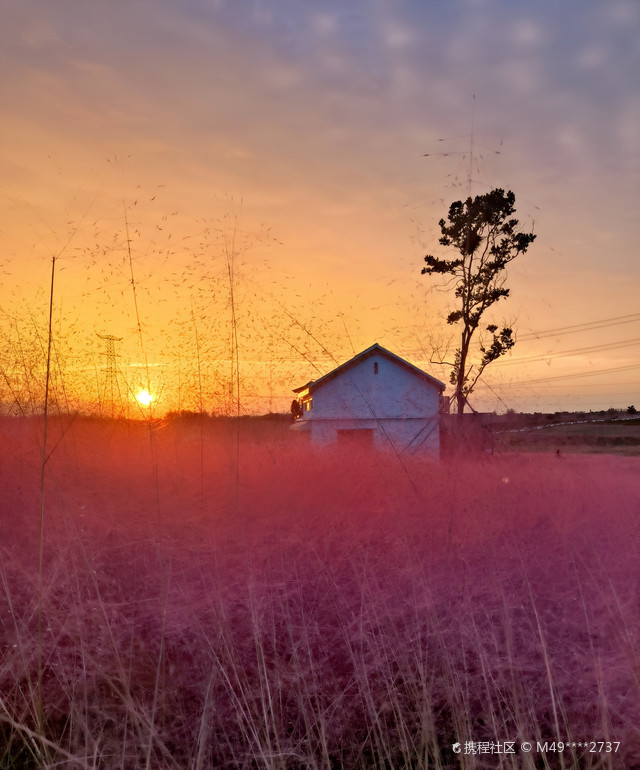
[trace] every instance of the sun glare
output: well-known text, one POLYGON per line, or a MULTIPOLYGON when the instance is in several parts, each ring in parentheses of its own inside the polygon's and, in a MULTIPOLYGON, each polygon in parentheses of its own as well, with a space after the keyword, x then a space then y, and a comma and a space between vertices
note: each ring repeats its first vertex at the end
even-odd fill
POLYGON ((152 403, 153 399, 154 401, 154 396, 146 389, 142 389, 136 394, 136 398, 141 405, 148 406, 152 403))

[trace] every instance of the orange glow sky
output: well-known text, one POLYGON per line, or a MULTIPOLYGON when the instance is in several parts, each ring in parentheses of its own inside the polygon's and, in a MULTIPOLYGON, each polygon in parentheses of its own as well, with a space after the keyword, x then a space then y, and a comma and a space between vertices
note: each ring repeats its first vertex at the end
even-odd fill
POLYGON ((420 273, 424 253, 439 253, 437 221, 469 188, 469 147, 473 119, 472 193, 478 194, 496 186, 514 190, 520 223, 539 234, 529 253, 508 270, 512 295, 487 320, 513 322, 521 339, 509 358, 490 367, 471 403, 479 410, 538 410, 640 407, 640 266, 637 243, 640 116, 639 70, 640 6, 633 0, 514 3, 509 0, 452 0, 448 2, 260 2, 133 0, 129 3, 11 0, 4 7, 2 31, 2 119, 0 123, 2 399, 38 402, 52 254, 58 255, 54 300, 54 386, 59 402, 107 400, 103 333, 118 336, 118 387, 133 404, 135 392, 150 385, 156 410, 181 408, 231 411, 238 378, 243 411, 287 410, 295 388, 377 341, 447 382, 448 369, 430 362, 434 349, 453 348, 452 329, 443 322, 451 298, 420 273), (594 322, 589 330, 566 329, 594 322))

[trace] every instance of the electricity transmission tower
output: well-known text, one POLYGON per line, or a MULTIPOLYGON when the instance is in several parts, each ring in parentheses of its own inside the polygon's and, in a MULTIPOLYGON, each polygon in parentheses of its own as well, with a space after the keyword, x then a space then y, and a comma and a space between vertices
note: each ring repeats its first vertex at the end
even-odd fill
POLYGON ((104 393, 110 409, 110 417, 114 416, 116 400, 116 393, 118 404, 121 404, 121 397, 118 378, 119 372, 117 362, 119 356, 116 352, 116 343, 123 339, 112 335, 106 335, 96 334, 99 338, 105 341, 106 345, 106 352, 102 354, 106 356, 105 377, 105 386, 104 393))

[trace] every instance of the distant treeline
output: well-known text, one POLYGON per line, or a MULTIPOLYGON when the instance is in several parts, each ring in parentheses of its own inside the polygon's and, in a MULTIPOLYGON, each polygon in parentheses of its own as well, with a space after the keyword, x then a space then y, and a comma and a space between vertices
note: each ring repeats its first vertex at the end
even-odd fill
POLYGON ((616 420, 634 413, 626 409, 617 409, 611 408, 606 410, 594 411, 559 411, 552 413, 521 413, 511 410, 503 414, 486 413, 472 416, 481 421, 484 425, 489 426, 496 430, 507 430, 519 428, 534 427, 556 423, 585 422, 591 421, 616 420))

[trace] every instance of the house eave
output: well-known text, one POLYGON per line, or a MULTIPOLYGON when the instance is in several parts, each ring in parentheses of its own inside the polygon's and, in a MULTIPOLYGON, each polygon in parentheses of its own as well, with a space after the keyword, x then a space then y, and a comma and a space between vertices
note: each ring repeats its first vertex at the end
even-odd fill
POLYGON ((295 393, 300 393, 306 390, 310 390, 315 381, 311 381, 306 384, 297 388, 294 388, 293 391, 295 393))

